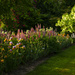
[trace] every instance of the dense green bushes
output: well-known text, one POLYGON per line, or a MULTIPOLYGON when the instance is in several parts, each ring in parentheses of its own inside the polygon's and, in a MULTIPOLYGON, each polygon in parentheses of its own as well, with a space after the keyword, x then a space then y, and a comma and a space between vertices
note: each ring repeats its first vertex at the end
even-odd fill
MULTIPOLYGON (((26 0, 28 1, 24 0, 20 0, 16 1, 12 0, 12 2, 11 2, 7 0, 8 1, 3 1, 1 0, 0 5, 1 8, 0 8, 2 11, 0 12, 0 16, 1 22, 2 22, 6 25, 2 28, 5 30, 12 31, 17 31, 18 27, 20 29, 27 30, 25 29, 30 29, 30 28, 35 26, 37 24, 41 24, 42 26, 44 25, 46 27, 53 27, 55 30, 56 26, 55 28, 55 23, 56 23, 58 18, 61 18, 61 15, 65 12, 69 12, 70 8, 72 7, 68 8, 69 10, 66 9, 67 7, 65 3, 67 2, 62 0, 57 1, 59 0, 26 0)), ((58 30, 59 32, 60 30, 57 26, 58 30)))
POLYGON ((73 0, 64 0, 66 6, 72 6, 73 7, 75 3, 75 1, 73 0))
MULTIPOLYGON (((33 5, 33 0, 23 0, 13 1, 15 0, 9 1, 11 0, 3 1, 1 0, 0 5, 0 6, 2 10, 0 13, 0 17, 1 21, 6 25, 3 27, 5 31, 7 28, 8 31, 12 30, 10 31, 17 31, 18 28, 26 30, 25 29, 32 26, 28 26, 28 22, 29 23, 27 20, 29 19, 30 21, 30 19, 34 21, 35 20, 34 18, 34 20, 28 17, 30 16, 29 13, 32 12, 33 14, 37 14, 37 10, 36 12, 35 9, 33 5)), ((31 20, 30 24, 31 22, 33 23, 35 22, 33 22, 31 20)))

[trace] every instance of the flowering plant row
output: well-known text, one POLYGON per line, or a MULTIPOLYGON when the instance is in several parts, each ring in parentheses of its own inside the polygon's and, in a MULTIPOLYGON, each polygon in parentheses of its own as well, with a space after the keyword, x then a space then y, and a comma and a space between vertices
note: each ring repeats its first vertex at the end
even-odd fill
POLYGON ((31 28, 31 30, 28 30, 25 32, 24 33, 22 29, 20 33, 20 31, 19 29, 17 34, 12 33, 11 35, 9 32, 2 32, 1 30, 0 36, 1 34, 0 41, 1 39, 0 44, 0 73, 6 71, 4 72, 8 72, 18 67, 18 65, 31 61, 33 61, 41 57, 43 57, 55 52, 60 52, 61 48, 64 47, 65 47, 71 44, 71 40, 72 40, 69 35, 65 36, 64 34, 57 34, 54 30, 53 32, 53 28, 50 27, 49 29, 47 28, 45 29, 43 25, 43 28, 41 28, 41 25, 38 25, 38 27, 35 27, 35 31, 34 28, 31 28))

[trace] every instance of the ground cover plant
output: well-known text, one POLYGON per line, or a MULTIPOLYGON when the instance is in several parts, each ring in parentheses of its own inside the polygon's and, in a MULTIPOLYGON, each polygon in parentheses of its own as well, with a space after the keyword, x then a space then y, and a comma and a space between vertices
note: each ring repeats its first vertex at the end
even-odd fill
POLYGON ((66 49, 62 52, 57 55, 51 57, 46 61, 35 68, 34 70, 27 74, 25 75, 75 75, 75 45, 73 46, 72 46, 66 49))
POLYGON ((44 25, 42 29, 40 24, 39 26, 38 24, 38 28, 36 25, 35 27, 35 31, 34 28, 31 28, 31 30, 28 30, 25 32, 24 33, 22 29, 21 32, 19 28, 17 34, 13 33, 15 32, 10 33, 12 32, 7 32, 1 31, 0 34, 1 35, 0 40, 1 40, 0 43, 0 68, 1 66, 0 71, 0 73, 6 72, 10 72, 12 70, 17 68, 20 64, 24 64, 28 62, 35 61, 37 59, 45 56, 55 52, 56 53, 61 51, 61 48, 65 47, 71 44, 72 42, 72 40, 70 36, 68 35, 62 34, 58 34, 52 29, 54 28, 49 27, 51 28, 45 28, 44 25), (65 41, 67 42, 64 42, 65 41))

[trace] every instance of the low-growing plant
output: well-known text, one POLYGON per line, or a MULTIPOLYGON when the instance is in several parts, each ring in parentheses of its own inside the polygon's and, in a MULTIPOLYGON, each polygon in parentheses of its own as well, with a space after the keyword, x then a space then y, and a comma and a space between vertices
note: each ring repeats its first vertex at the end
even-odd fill
POLYGON ((62 49, 63 48, 64 48, 68 46, 72 43, 73 43, 73 39, 68 35, 70 34, 65 35, 65 33, 61 34, 58 34, 57 38, 57 42, 59 42, 62 49))

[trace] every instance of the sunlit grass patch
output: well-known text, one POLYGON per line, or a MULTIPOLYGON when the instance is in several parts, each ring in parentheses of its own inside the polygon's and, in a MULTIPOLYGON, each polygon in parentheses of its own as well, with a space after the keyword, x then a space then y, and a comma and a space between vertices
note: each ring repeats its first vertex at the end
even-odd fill
POLYGON ((62 52, 56 55, 51 57, 43 63, 38 66, 32 71, 27 74, 28 75, 75 75, 75 46, 72 46, 66 49, 62 52))

